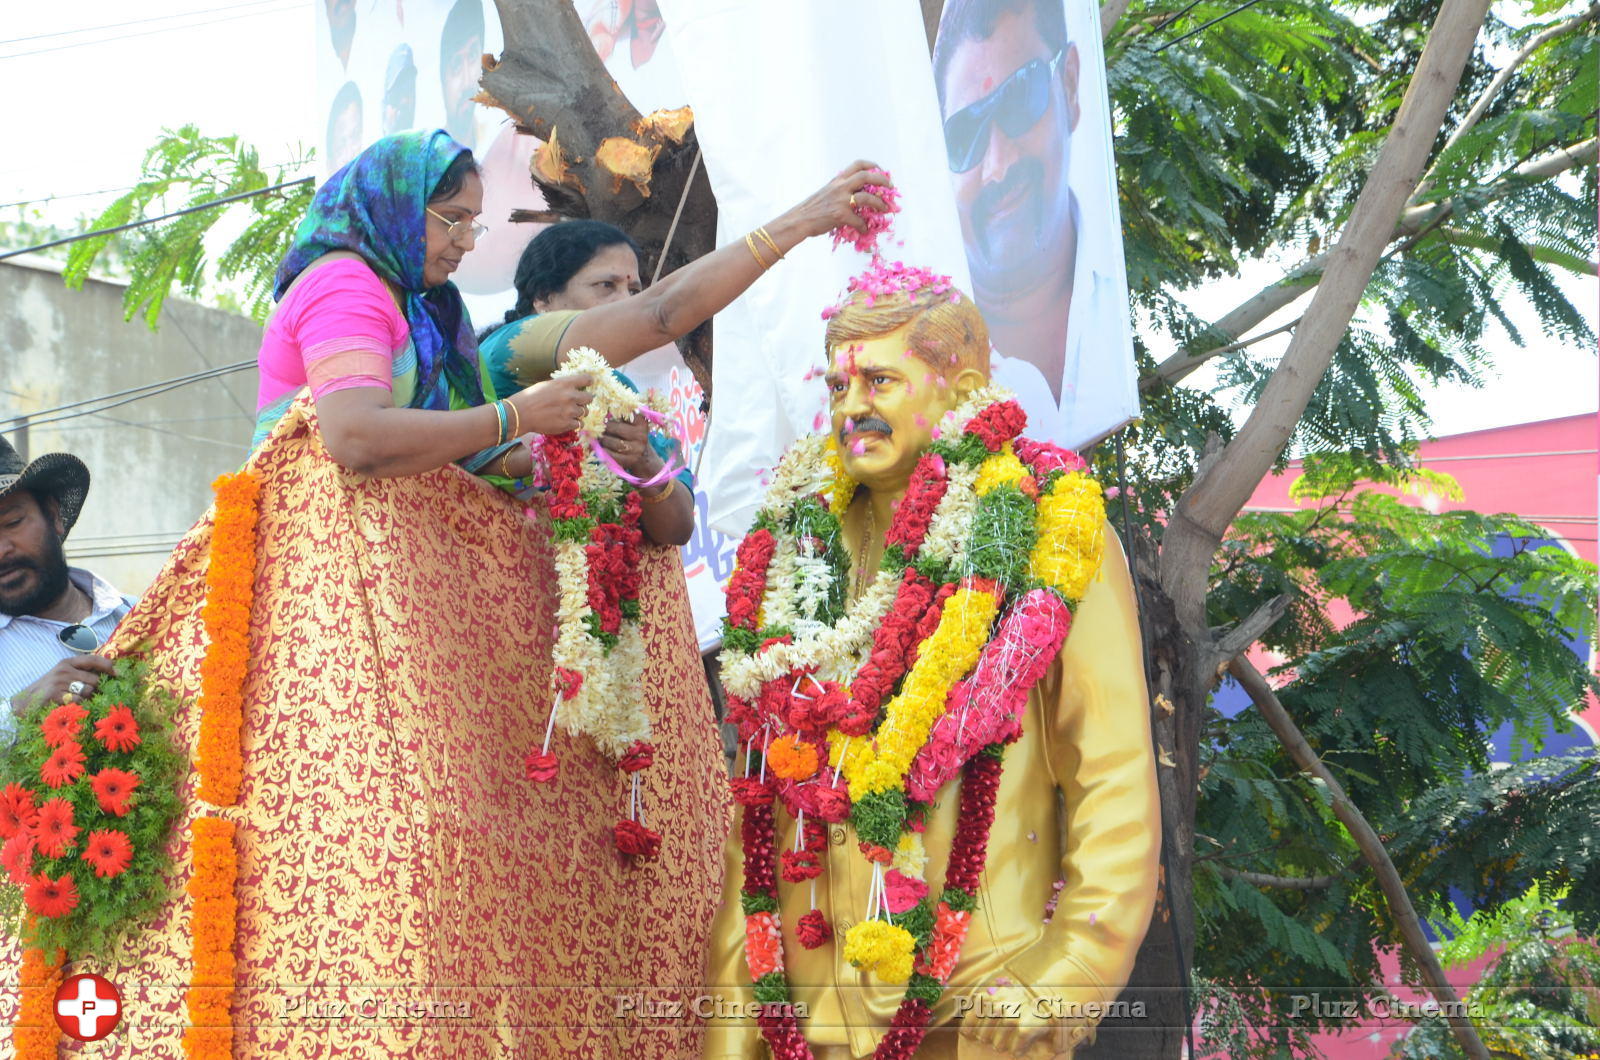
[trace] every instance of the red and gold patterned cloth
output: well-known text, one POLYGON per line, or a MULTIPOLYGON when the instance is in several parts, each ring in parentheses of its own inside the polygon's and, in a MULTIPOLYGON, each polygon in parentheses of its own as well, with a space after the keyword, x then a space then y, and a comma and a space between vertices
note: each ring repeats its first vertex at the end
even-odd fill
MULTIPOLYGON (((237 1057, 467 1057, 658 1058, 698 1056, 700 1028, 670 1016, 698 992, 722 873, 721 846, 731 822, 723 762, 675 549, 646 548, 643 621, 649 657, 644 678, 658 755, 641 777, 646 822, 666 836, 659 861, 634 867, 615 850, 610 828, 626 809, 625 778, 584 740, 555 733, 561 773, 553 784, 526 781, 521 759, 543 739, 555 602, 548 520, 453 468, 401 479, 369 480, 344 472, 325 453, 303 399, 249 461, 263 482, 244 738, 245 774, 239 805, 220 813, 240 823, 237 1057)), ((189 793, 165 913, 113 960, 78 961, 71 969, 106 973, 125 994, 125 1025, 91 1048, 96 1056, 181 1057, 184 989, 189 980, 188 821, 208 810, 189 793)), ((147 652, 153 677, 193 703, 205 643, 200 616, 212 521, 209 513, 190 532, 114 640, 115 650, 147 652)), ((199 720, 187 706, 179 730, 192 752, 199 720)))

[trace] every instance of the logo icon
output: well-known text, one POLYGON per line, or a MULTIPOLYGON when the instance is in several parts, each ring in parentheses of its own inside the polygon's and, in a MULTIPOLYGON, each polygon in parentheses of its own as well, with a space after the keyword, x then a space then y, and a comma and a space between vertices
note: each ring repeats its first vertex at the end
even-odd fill
POLYGON ((64 1034, 81 1041, 97 1041, 109 1035, 120 1022, 122 1007, 120 993, 111 981, 92 973, 82 973, 67 978, 57 990, 54 1003, 55 1019, 64 1034))

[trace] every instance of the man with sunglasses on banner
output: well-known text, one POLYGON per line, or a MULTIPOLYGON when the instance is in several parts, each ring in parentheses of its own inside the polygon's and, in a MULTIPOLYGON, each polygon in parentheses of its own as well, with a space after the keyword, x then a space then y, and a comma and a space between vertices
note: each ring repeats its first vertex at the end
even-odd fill
POLYGON ((1016 392, 1038 435, 1076 446, 1112 425, 1084 420, 1083 411, 1099 399, 1092 391, 1097 367, 1080 363, 1088 350, 1121 348, 1125 306, 1118 297, 1110 238, 1101 228, 1100 208, 1082 200, 1069 183, 1074 134, 1080 129, 1079 49, 1069 41, 1063 0, 949 0, 941 20, 933 61, 956 202, 976 301, 991 331, 994 381, 1016 392))
POLYGON ((62 543, 80 513, 89 485, 89 471, 79 459, 66 453, 48 453, 27 464, 8 441, 0 437, 0 706, 8 699, 10 710, 0 709, 0 733, 7 739, 15 729, 14 714, 38 703, 88 699, 104 674, 112 673, 112 662, 95 652, 135 602, 87 570, 67 567, 62 543))

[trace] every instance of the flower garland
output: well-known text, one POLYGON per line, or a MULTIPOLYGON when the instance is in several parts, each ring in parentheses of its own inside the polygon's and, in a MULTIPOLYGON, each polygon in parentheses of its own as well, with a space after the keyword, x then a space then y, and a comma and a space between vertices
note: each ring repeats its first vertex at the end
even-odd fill
POLYGON ((234 891, 238 868, 234 822, 205 816, 194 821, 192 850, 193 868, 186 889, 192 900, 192 978, 185 1000, 190 1022, 181 1042, 186 1056, 198 1060, 227 1060, 231 1057, 233 1038, 232 1006, 235 966, 233 947, 236 931, 237 903, 234 891))
MULTIPOLYGON (((260 482, 253 471, 220 476, 213 484, 216 500, 203 622, 210 642, 201 666, 200 735, 196 764, 199 797, 219 808, 236 804, 242 777, 243 684, 249 668, 249 627, 254 591, 260 482)), ((193 821, 192 870, 186 889, 193 901, 190 923, 192 969, 186 1004, 190 1022, 182 1042, 185 1054, 194 1060, 226 1060, 231 1054, 233 1037, 231 1011, 234 989, 233 943, 237 928, 237 904, 233 893, 239 865, 234 822, 217 816, 200 816, 193 821)))
MULTIPOLYGON (((742 810, 747 961, 762 1010, 759 1022, 777 1058, 800 1060, 811 1055, 788 1000, 774 860, 791 883, 820 875, 825 846, 810 841, 819 821, 851 821, 872 871, 868 915, 845 934, 844 959, 908 990, 875 1056, 908 1058, 921 1043, 936 1003, 956 965, 976 901, 1005 745, 1018 737, 1028 695, 1061 649, 1076 604, 1100 565, 1103 494, 1074 453, 1019 437, 1026 418, 1007 392, 990 386, 973 394, 940 422, 895 511, 877 581, 854 602, 844 602, 848 564, 839 523, 855 491, 829 438, 818 436, 797 442, 780 464, 729 586, 722 666, 730 713, 745 749, 745 775, 732 782, 742 810), (939 790, 959 772, 963 776, 957 829, 944 887, 935 897, 923 878, 927 857, 920 838, 924 815, 939 790), (795 851, 775 851, 778 803, 798 820, 795 851), (809 562, 809 587, 784 567, 809 562)), ((832 933, 815 908, 796 927, 802 946, 822 945, 832 933)))
POLYGON ((201 665, 199 702, 201 722, 196 768, 201 798, 219 807, 236 803, 242 770, 243 685, 249 661, 249 619, 255 579, 257 502, 261 485, 253 472, 244 471, 216 479, 212 486, 216 497, 210 560, 206 578, 207 595, 201 618, 210 641, 201 665))
POLYGON ((54 1005, 55 995, 64 977, 65 951, 57 950, 53 959, 47 959, 43 949, 31 946, 24 949, 19 973, 20 1003, 13 1030, 13 1041, 17 1060, 56 1060, 57 1046, 62 1034, 55 1020, 54 1005))
POLYGON ((20 717, 15 745, 0 776, 0 864, 11 887, 8 904, 22 915, 17 925, 25 950, 24 978, 51 989, 36 1006, 26 988, 14 1035, 19 1055, 53 1055, 58 1031, 51 1011, 54 985, 46 982, 44 953, 80 956, 108 952, 125 931, 157 910, 166 898, 167 841, 181 808, 177 788, 185 763, 171 732, 176 703, 146 683, 143 664, 121 659, 87 701, 36 705, 20 717))
POLYGON ((540 439, 535 461, 544 464, 549 512, 553 525, 559 601, 551 683, 552 707, 541 749, 526 756, 524 773, 533 782, 548 782, 556 777, 560 763, 549 748, 556 723, 570 734, 589 737, 629 778, 628 813, 612 827, 615 842, 624 855, 646 861, 658 855, 662 837, 645 824, 638 774, 653 763, 652 728, 642 684, 646 659, 640 624, 641 501, 638 493, 604 462, 595 443, 609 419, 651 414, 648 399, 623 387, 602 357, 590 348, 572 350, 554 377, 588 373, 594 397, 578 430, 540 439))

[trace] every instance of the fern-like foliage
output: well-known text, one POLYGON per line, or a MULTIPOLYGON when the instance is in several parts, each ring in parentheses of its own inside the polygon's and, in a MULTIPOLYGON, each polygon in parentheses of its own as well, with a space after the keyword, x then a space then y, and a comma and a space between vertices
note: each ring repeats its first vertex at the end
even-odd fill
MULTIPOLYGON (((1292 491, 1303 509, 1241 515, 1221 549, 1209 597, 1213 625, 1226 626, 1277 595, 1289 596, 1289 614, 1263 638, 1266 646, 1292 662, 1278 669, 1279 699, 1386 843, 1418 908, 1426 915, 1445 916, 1454 893, 1492 910, 1534 885, 1570 889, 1567 909, 1585 932, 1600 926, 1600 856, 1593 825, 1600 817, 1600 761, 1587 758, 1539 758, 1505 769, 1490 766, 1487 736, 1507 722, 1533 750, 1597 684, 1566 641, 1595 635, 1595 567, 1556 547, 1530 548, 1544 533, 1521 519, 1460 511, 1432 514, 1393 494, 1460 495, 1450 477, 1347 453, 1314 456, 1292 491)), ((1315 990, 1325 999, 1356 999, 1359 1014, 1384 990, 1376 948, 1401 942, 1393 914, 1321 785, 1303 775, 1255 710, 1229 718, 1211 711, 1205 720, 1194 867, 1198 974, 1230 987, 1231 999, 1207 996, 1215 1027, 1235 1008, 1251 1020, 1209 1043, 1233 1058, 1313 1055, 1308 1034, 1341 1026, 1338 1006, 1295 1012, 1294 997, 1315 990)))
MULTIPOLYGON (((1440 934, 1451 934, 1439 956, 1448 967, 1461 965, 1498 951, 1492 964, 1464 1000, 1487 1046, 1494 1055, 1522 1057, 1532 1060, 1565 1060, 1600 1053, 1600 944, 1574 933, 1574 920, 1569 910, 1570 894, 1536 886, 1496 909, 1478 912, 1466 920, 1452 909, 1438 926, 1440 934)), ((1435 1018, 1424 1021, 1390 1053, 1397 1060, 1454 1060, 1465 1055, 1442 1020, 1435 1018)))
MULTIPOLYGON (((121 235, 129 250, 131 279, 123 300, 127 319, 141 313, 150 328, 155 328, 164 302, 173 291, 238 308, 261 321, 270 309, 272 276, 311 200, 310 182, 216 207, 198 210, 121 235), (225 217, 234 225, 243 217, 244 231, 231 239, 213 264, 208 243, 225 217), (226 289, 229 282, 237 283, 237 291, 226 289)), ((256 150, 233 137, 206 137, 194 126, 167 131, 146 153, 141 182, 106 208, 92 223, 94 229, 112 228, 149 217, 283 184, 310 159, 309 151, 284 166, 263 166, 256 150)), ((81 286, 113 236, 99 236, 75 243, 62 276, 69 286, 81 286)))

